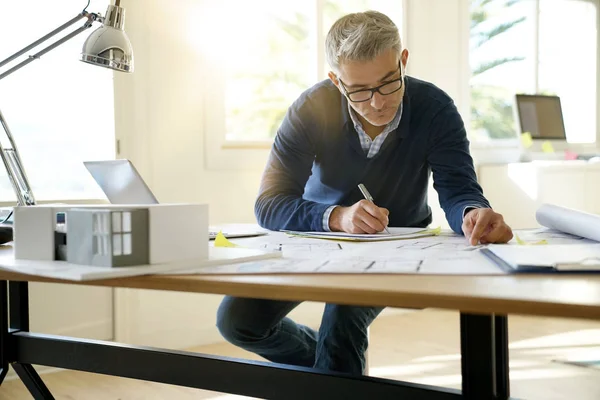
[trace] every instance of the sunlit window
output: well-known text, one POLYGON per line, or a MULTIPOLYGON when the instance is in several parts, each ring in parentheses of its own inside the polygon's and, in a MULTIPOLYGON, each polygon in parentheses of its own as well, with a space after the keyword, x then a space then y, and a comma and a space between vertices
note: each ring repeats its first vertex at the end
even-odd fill
MULTIPOLYGON (((114 111, 113 74, 110 70, 93 66, 79 61, 82 45, 89 34, 101 25, 97 23, 92 27, 26 66, 0 81, 0 107, 20 151, 36 200, 104 197, 82 163, 86 160, 114 158, 114 111)), ((57 2, 42 0, 2 1, 0 16, 0 61, 75 17, 87 5, 87 0, 72 0, 57 2)), ((83 19, 0 70, 4 72, 37 51, 83 25, 83 19)), ((12 201, 16 199, 3 165, 0 169, 0 201, 12 201)), ((104 14, 109 1, 91 0, 88 11, 104 14)), ((7 144, 2 130, 2 143, 7 144)))
POLYGON ((260 0, 252 2, 235 2, 236 12, 227 16, 232 19, 227 25, 227 37, 239 38, 242 42, 225 55, 226 81, 225 112, 227 141, 246 141, 269 140, 273 138, 288 108, 301 92, 326 77, 327 67, 318 68, 319 63, 325 64, 325 55, 317 53, 324 50, 323 43, 328 30, 335 20, 346 13, 374 9, 385 13, 400 26, 401 2, 386 0, 285 0, 260 0))
POLYGON ((596 138, 596 121, 597 99, 596 91, 597 59, 597 0, 471 0, 470 58, 472 75, 471 82, 471 135, 474 140, 516 138, 513 108, 515 93, 537 93, 558 95, 561 99, 568 142, 594 142, 596 138))

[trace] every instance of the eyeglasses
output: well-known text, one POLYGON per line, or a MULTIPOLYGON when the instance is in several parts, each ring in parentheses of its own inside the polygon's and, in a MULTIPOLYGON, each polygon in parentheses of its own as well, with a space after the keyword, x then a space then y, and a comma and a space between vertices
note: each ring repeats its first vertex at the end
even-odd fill
MULTIPOLYGON (((351 92, 348 92, 345 85, 342 80, 338 78, 344 90, 346 96, 350 101, 355 102, 363 102, 371 100, 371 99, 376 91, 382 95, 389 95, 396 92, 402 88, 402 75, 400 72, 400 77, 396 79, 386 82, 376 87, 368 89, 363 89, 351 92)), ((399 71, 401 71, 401 68, 399 64, 399 71)))

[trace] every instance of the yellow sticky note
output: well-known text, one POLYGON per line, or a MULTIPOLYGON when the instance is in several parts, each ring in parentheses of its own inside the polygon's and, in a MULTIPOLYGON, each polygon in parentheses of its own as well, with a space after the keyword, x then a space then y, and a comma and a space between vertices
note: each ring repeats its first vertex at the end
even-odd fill
POLYGON ((439 226, 436 228, 427 230, 426 232, 435 236, 440 235, 441 233, 441 226, 439 226))
POLYGON ((214 246, 217 247, 226 247, 230 248, 235 247, 240 247, 240 246, 230 241, 223 235, 221 231, 219 231, 219 232, 215 238, 214 246))
POLYGON ((545 153, 553 153, 554 151, 554 149, 551 142, 547 141, 545 141, 542 145, 542 151, 545 153))
POLYGON ((533 142, 532 136, 530 132, 523 132, 521 135, 521 141, 522 145, 524 148, 528 148, 532 146, 533 142))
POLYGON ((537 242, 528 243, 520 238, 518 235, 515 235, 515 239, 516 239, 518 245, 545 245, 549 243, 545 240, 541 240, 537 242))

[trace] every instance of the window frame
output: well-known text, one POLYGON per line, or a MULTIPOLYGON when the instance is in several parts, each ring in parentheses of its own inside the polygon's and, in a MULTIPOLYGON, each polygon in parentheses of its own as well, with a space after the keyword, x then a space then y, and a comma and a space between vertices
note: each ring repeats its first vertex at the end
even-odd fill
MULTIPOLYGON (((55 203, 76 204, 100 204, 107 203, 100 190, 94 191, 72 191, 60 190, 53 193, 36 186, 36 181, 31 181, 31 165, 35 163, 35 158, 23 148, 22 143, 27 142, 28 138, 15 129, 15 119, 9 115, 5 115, 8 124, 11 129, 11 134, 23 160, 22 167, 25 173, 29 175, 29 181, 36 199, 36 204, 51 204, 55 203)), ((111 119, 115 122, 111 124, 110 139, 112 150, 108 158, 115 159, 119 154, 119 138, 117 130, 116 109, 117 99, 115 85, 115 76, 120 73, 96 67, 89 66, 84 68, 96 69, 106 76, 106 81, 97 82, 90 78, 90 82, 111 87, 112 96, 108 96, 113 103, 109 105, 112 113, 111 119)), ((0 72, 5 72, 48 46, 53 42, 63 39, 84 23, 83 18, 70 26, 63 31, 56 34, 46 41, 35 46, 0 69, 0 72)), ((65 20, 53 17, 49 21, 48 26, 27 36, 27 40, 19 40, 15 43, 14 52, 33 42, 65 20)), ((77 40, 81 42, 91 34, 93 30, 100 28, 101 24, 95 23, 91 28, 78 34, 60 45, 55 49, 63 49, 68 46, 74 46, 77 40)), ((0 197, 0 209, 10 209, 16 205, 17 199, 11 185, 10 190, 3 191, 0 197)), ((32 64, 35 68, 42 69, 49 66, 58 68, 56 61, 47 59, 50 54, 53 58, 58 53, 50 51, 32 64)), ((75 8, 70 4, 60 7, 62 15, 72 17, 81 9, 75 8)), ((98 8, 98 2, 94 1, 86 7, 91 12, 98 12, 104 16, 105 10, 105 4, 98 8)), ((72 63, 81 63, 77 59, 78 51, 72 51, 67 62, 72 63)), ((57 114, 69 118, 69 110, 63 107, 57 114)), ((0 129, 1 140, 8 145, 8 141, 4 131, 0 129)), ((24 66, 22 71, 16 71, 15 76, 28 71, 32 67, 24 66)), ((0 54, 0 61, 13 53, 9 52, 0 54)), ((74 99, 82 92, 70 92, 70 97, 74 99)), ((0 176, 6 175, 8 181, 8 176, 6 168, 2 167, 0 176)), ((10 86, 13 77, 6 77, 6 81, 10 86)), ((48 93, 45 88, 36 88, 33 93, 35 97, 35 91, 41 90, 48 93)), ((91 118, 100 118, 100 115, 92 115, 91 118)), ((69 84, 74 84, 78 81, 72 80, 69 84)), ((38 108, 31 111, 35 115, 38 108)), ((45 15, 38 13, 41 18, 45 15)), ((39 71, 37 76, 42 76, 39 71)), ((27 28, 23 28, 25 34, 27 28)), ((60 137, 52 139, 63 139, 60 137)), ((108 147, 108 142, 104 142, 108 147)))
MULTIPOLYGON (((568 149, 575 152, 586 153, 597 152, 600 148, 600 0, 578 0, 594 4, 596 8, 597 52, 596 53, 597 58, 596 65, 596 107, 598 111, 596 113, 596 129, 595 142, 589 143, 557 143, 554 147, 558 150, 563 150, 568 149)), ((475 140, 471 134, 469 129, 470 125, 470 120, 464 119, 472 149, 478 150, 505 149, 512 149, 521 147, 519 138, 495 139, 487 141, 475 140)), ((534 65, 536 65, 534 73, 536 91, 539 87, 539 20, 540 0, 536 0, 535 34, 536 32, 535 44, 534 65)), ((469 103, 464 108, 469 114, 464 114, 470 118, 470 87, 471 69, 468 56, 464 68, 468 72, 466 81, 463 86, 468 94, 467 98, 469 103)), ((470 0, 462 0, 463 14, 467 16, 467 21, 470 21, 470 0)), ((462 42, 466 47, 468 53, 469 46, 470 33, 467 25, 467 29, 463 30, 462 34, 464 38, 462 42)))
MULTIPOLYGON (((225 98, 224 94, 225 80, 224 71, 215 63, 205 62, 206 76, 210 77, 205 83, 201 109, 202 132, 204 137, 204 159, 205 169, 211 171, 258 171, 263 169, 274 140, 239 141, 226 139, 225 116, 225 98)), ((323 28, 323 12, 325 0, 311 0, 315 11, 311 38, 312 46, 316 53, 312 62, 314 84, 327 77, 324 41, 326 34, 323 28)), ((411 0, 398 0, 402 20, 401 32, 403 43, 407 43, 406 30, 406 15, 407 3, 411 0)))

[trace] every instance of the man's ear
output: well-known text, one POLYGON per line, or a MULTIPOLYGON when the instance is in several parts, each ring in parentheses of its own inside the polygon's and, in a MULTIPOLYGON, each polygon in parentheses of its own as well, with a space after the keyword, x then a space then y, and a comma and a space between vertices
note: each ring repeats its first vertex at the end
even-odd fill
POLYGON ((404 49, 401 54, 401 61, 404 71, 406 68, 409 56, 409 51, 406 49, 404 49))
POLYGON ((340 89, 339 85, 339 81, 337 77, 334 73, 333 71, 329 71, 328 74, 329 79, 334 83, 334 85, 340 89))

